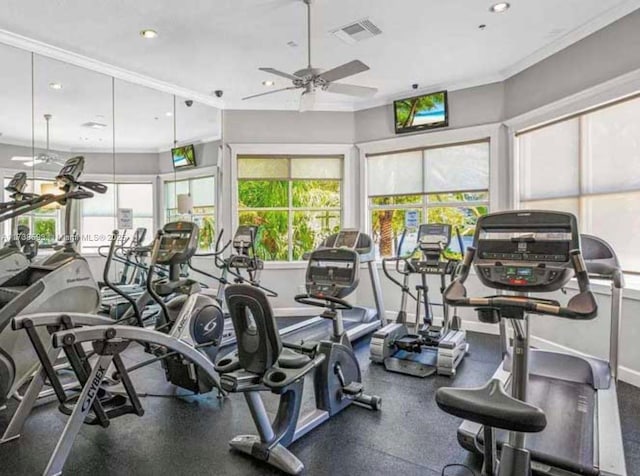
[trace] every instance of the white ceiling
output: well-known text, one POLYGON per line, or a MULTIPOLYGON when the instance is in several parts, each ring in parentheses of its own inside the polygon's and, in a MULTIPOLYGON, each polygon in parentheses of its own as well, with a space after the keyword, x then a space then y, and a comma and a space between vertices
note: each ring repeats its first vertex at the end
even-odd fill
MULTIPOLYGON (((358 109, 406 94, 412 83, 419 83, 422 89, 445 87, 450 89, 504 78, 639 7, 639 0, 511 0, 512 8, 502 15, 488 12, 493 0, 466 0, 446 1, 424 0, 314 0, 313 34, 314 66, 325 70, 358 57, 372 69, 348 80, 352 83, 380 88, 375 100, 357 100, 325 92, 319 106, 323 109, 358 109), (348 45, 330 34, 330 30, 367 16, 383 31, 381 35, 354 45, 348 45), (480 24, 488 25, 484 31, 477 29, 480 24)), ((289 92, 242 103, 242 96, 264 91, 263 79, 275 79, 258 71, 258 67, 268 66, 292 72, 305 66, 305 10, 301 0, 193 0, 178 3, 174 0, 121 0, 99 1, 73 0, 0 0, 0 28, 205 94, 217 89, 224 89, 224 108, 255 108, 289 109, 298 107, 297 92, 289 92), (154 40, 142 40, 138 32, 144 28, 155 28, 160 36, 154 40), (300 47, 287 46, 288 41, 295 41, 300 47)), ((275 78, 277 87, 287 86, 286 80, 275 78)))

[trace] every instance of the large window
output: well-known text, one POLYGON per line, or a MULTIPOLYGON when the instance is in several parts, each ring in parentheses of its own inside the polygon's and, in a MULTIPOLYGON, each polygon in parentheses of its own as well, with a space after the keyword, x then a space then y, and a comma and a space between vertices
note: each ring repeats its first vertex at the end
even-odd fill
MULTIPOLYGON (((57 204, 53 204, 36 210, 18 218, 18 224, 27 226, 31 235, 37 240, 40 248, 50 248, 57 242, 58 238, 63 232, 63 222, 62 218, 64 209, 57 204)), ((53 188, 55 184, 53 180, 35 180, 29 179, 27 182, 26 192, 39 194, 50 193, 62 193, 53 188)), ((5 227, 5 236, 7 240, 11 232, 11 226, 8 221, 5 227)), ((4 190, 4 201, 11 201, 10 193, 4 190)), ((4 180, 4 188, 8 185, 11 179, 6 177, 4 180)))
POLYGON ((215 245, 215 180, 213 176, 193 178, 181 180, 165 182, 165 222, 169 222, 179 220, 192 219, 199 227, 199 248, 202 250, 209 250, 215 245), (178 195, 191 195, 193 206, 190 217, 187 217, 179 213, 177 199, 178 195))
POLYGON ((145 227, 152 236, 153 232, 153 185, 149 183, 105 183, 108 188, 105 194, 95 193, 93 198, 81 200, 82 221, 81 226, 81 245, 83 252, 96 251, 98 247, 108 245, 110 235, 117 226, 117 208, 131 208, 133 212, 133 228, 145 227))
MULTIPOLYGON (((405 220, 409 211, 413 217, 417 213, 419 223, 447 223, 456 226, 467 245, 472 236, 477 219, 488 211, 489 163, 489 143, 485 141, 389 154, 372 155, 367 157, 368 192, 372 234, 381 257, 395 255, 399 237, 405 228, 405 220)), ((452 251, 460 251, 455 236, 451 245, 452 251)), ((415 233, 409 238, 415 238, 415 233)))
POLYGON ((254 224, 260 226, 260 237, 258 249, 264 260, 301 260, 305 252, 313 250, 323 238, 337 231, 341 227, 342 193, 342 177, 343 161, 342 157, 238 157, 238 218, 240 224, 254 224))
POLYGON ((547 209, 571 212, 577 216, 583 233, 589 233, 602 237, 613 246, 620 258, 622 267, 627 271, 640 273, 640 255, 635 238, 640 235, 640 98, 635 98, 548 125, 519 133, 517 137, 517 153, 519 164, 519 195, 520 207, 531 209, 547 209))

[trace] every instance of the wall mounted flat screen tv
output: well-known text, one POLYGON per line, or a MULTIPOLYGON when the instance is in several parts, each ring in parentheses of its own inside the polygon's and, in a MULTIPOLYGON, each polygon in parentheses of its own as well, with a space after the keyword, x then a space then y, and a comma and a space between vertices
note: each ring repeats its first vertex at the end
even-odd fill
POLYGON ((193 144, 184 146, 171 149, 172 154, 172 158, 174 169, 180 169, 184 168, 195 167, 196 163, 195 152, 193 144))
POLYGON ((448 126, 448 116, 447 95, 447 91, 443 91, 394 101, 394 114, 395 130, 397 134, 424 130, 448 126))

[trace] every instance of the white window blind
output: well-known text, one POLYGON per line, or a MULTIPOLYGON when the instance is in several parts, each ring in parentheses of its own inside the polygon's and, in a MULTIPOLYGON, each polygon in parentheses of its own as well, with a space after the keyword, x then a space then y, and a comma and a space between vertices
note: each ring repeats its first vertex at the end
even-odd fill
POLYGON ((637 236, 640 231, 640 98, 635 98, 605 107, 556 123, 519 134, 517 139, 520 185, 519 203, 521 208, 558 210, 574 213, 578 218, 582 232, 600 236, 614 246, 624 270, 640 273, 640 253, 631 238, 637 236))

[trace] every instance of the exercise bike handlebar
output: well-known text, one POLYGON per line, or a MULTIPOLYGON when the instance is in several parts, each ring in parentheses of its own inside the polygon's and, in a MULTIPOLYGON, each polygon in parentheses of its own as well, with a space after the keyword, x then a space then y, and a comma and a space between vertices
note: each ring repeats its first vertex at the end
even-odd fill
POLYGON ((318 307, 329 308, 333 310, 348 310, 353 309, 353 306, 345 300, 332 296, 318 293, 314 294, 299 294, 294 297, 295 301, 302 304, 318 307))
POLYGON ((580 292, 569 300, 568 304, 564 307, 555 301, 537 299, 532 297, 516 296, 467 297, 467 290, 464 284, 469 274, 476 251, 475 247, 468 247, 457 277, 447 288, 443 294, 444 301, 448 304, 461 307, 473 307, 477 309, 516 309, 531 313, 551 315, 564 318, 589 320, 595 318, 597 314, 597 303, 591 290, 585 263, 579 249, 570 251, 571 262, 578 282, 580 292))

